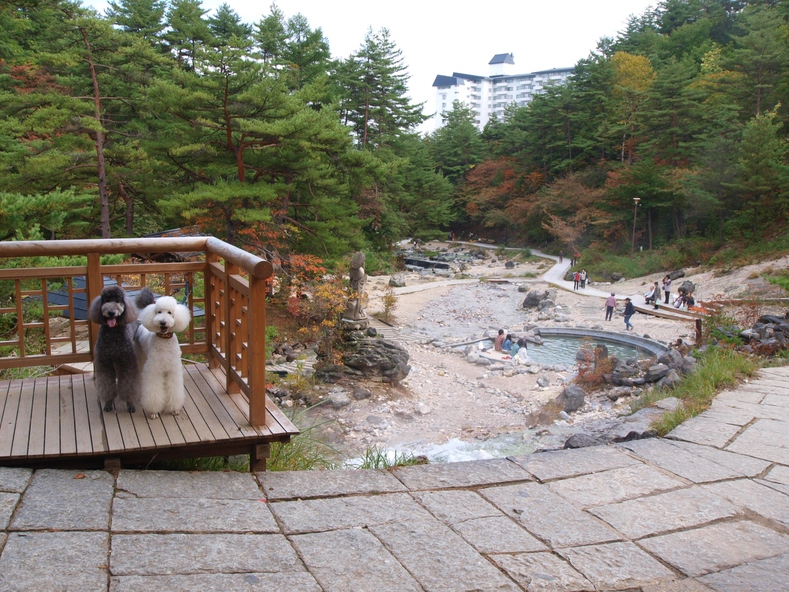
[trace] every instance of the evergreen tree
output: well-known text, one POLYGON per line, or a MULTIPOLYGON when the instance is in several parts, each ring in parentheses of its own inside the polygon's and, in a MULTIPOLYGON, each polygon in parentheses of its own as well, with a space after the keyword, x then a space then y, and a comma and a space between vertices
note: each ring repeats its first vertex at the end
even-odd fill
POLYGON ((165 0, 119 0, 115 2, 110 0, 106 16, 123 31, 140 36, 152 43, 157 43, 161 32, 164 28, 163 19, 165 11, 165 0))
POLYGON ((358 146, 362 148, 383 146, 392 137, 411 132, 427 118, 422 113, 422 104, 413 105, 408 95, 407 82, 409 78, 400 51, 390 37, 389 31, 385 28, 375 33, 369 30, 360 49, 338 67, 338 73, 344 88, 341 104, 343 120, 352 127, 358 146))
POLYGON ((164 38, 170 50, 176 56, 178 67, 189 67, 193 69, 195 65, 194 59, 198 46, 207 42, 211 36, 207 21, 203 18, 208 11, 202 8, 202 0, 173 0, 168 9, 166 17, 168 28, 164 34, 164 38))
POLYGON ((481 161, 485 155, 485 147, 474 120, 474 113, 467 106, 456 100, 452 106, 452 110, 443 114, 446 120, 445 124, 433 133, 430 145, 432 156, 438 167, 445 177, 456 185, 462 181, 466 172, 481 161))

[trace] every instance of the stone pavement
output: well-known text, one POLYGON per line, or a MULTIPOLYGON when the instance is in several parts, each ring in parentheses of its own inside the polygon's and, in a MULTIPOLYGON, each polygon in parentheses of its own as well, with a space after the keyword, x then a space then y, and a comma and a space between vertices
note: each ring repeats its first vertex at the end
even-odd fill
POLYGON ((779 592, 789 588, 789 367, 762 370, 756 380, 720 394, 708 411, 676 428, 667 438, 482 461, 397 468, 390 471, 336 471, 250 474, 165 472, 122 470, 115 476, 108 472, 0 468, 0 590, 51 591, 296 591, 449 591, 525 590, 544 591, 619 590, 650 592, 742 591, 779 592))

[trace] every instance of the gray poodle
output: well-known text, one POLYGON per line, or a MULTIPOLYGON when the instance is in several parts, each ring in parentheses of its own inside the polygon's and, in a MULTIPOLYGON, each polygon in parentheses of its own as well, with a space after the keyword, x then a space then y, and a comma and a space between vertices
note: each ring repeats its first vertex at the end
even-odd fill
POLYGON ((92 302, 87 315, 91 321, 100 325, 94 358, 94 375, 99 398, 103 405, 104 411, 112 411, 116 396, 125 402, 129 412, 133 414, 140 399, 140 376, 133 338, 138 312, 134 302, 126 296, 125 292, 120 286, 107 286, 92 302))

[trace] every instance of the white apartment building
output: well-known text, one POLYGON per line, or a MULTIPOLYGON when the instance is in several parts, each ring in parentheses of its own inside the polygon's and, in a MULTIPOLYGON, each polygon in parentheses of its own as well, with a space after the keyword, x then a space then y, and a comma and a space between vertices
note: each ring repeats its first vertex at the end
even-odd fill
POLYGON ((461 101, 475 113, 475 122, 481 131, 494 113, 500 120, 507 105, 514 103, 521 107, 527 105, 535 94, 539 94, 548 86, 564 83, 574 72, 574 67, 553 69, 525 74, 514 74, 514 58, 512 53, 495 55, 489 62, 490 71, 489 77, 465 74, 454 72, 452 76, 438 75, 433 84, 435 91, 435 112, 432 117, 433 129, 437 129, 445 123, 445 112, 451 111, 454 101, 461 101))

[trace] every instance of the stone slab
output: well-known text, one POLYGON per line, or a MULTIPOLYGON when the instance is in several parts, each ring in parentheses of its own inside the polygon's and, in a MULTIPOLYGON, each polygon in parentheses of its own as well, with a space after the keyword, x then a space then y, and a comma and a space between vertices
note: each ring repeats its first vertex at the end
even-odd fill
POLYGON ((413 497, 438 519, 450 525, 473 519, 486 517, 503 516, 502 512, 483 498, 477 492, 466 490, 446 490, 444 491, 430 491, 413 493, 413 497))
POLYGON ((497 569, 459 536, 443 524, 432 518, 428 520, 399 521, 372 526, 371 531, 418 582, 426 590, 441 592, 458 592, 483 590, 490 591, 514 591, 519 589, 497 569))
POLYGON ((516 464, 506 459, 490 459, 484 460, 399 467, 392 469, 392 474, 404 484, 409 490, 419 490, 483 486, 493 484, 532 480, 531 475, 516 464))
POLYGON ((619 542, 606 544, 566 549, 560 552, 572 565, 600 590, 624 589, 657 582, 674 579, 675 574, 631 542, 619 542))
POLYGON ((629 450, 644 460, 676 475, 695 483, 711 482, 729 478, 734 478, 744 476, 740 472, 713 462, 692 453, 688 450, 673 444, 668 440, 654 438, 623 443, 620 446, 629 450))
POLYGON ((784 494, 789 495, 789 485, 785 485, 769 481, 762 480, 758 479, 754 479, 754 482, 765 486, 773 489, 784 494))
POLYGON ((81 592, 106 592, 108 579, 107 560, 109 549, 109 535, 103 532, 27 532, 9 534, 0 560, 0 590, 7 592, 25 591, 69 592, 77 590, 81 592))
POLYGON ((754 414, 724 405, 716 405, 713 401, 713 406, 703 413, 705 419, 742 427, 754 420, 754 414))
POLYGON ((619 468, 637 464, 636 460, 614 447, 608 446, 596 446, 578 449, 553 451, 533 454, 525 456, 511 457, 513 461, 520 465, 541 481, 547 481, 556 479, 576 476, 619 468))
POLYGON ((118 490, 128 492, 138 497, 171 498, 232 499, 259 499, 264 497, 255 477, 249 473, 200 471, 193 472, 181 471, 151 471, 121 470, 118 476, 117 483, 118 490))
POLYGON ((766 419, 760 419, 744 430, 725 450, 744 454, 785 465, 789 465, 789 422, 766 419))
POLYGON ((585 592, 592 589, 592 584, 564 560, 550 553, 531 553, 529 554, 501 555, 491 555, 490 558, 521 586, 530 592, 585 592))
POLYGON ((365 529, 351 529, 345 530, 292 536, 290 540, 309 570, 323 589, 329 592, 342 592, 351 590, 355 592, 414 591, 421 591, 421 587, 394 557, 389 553, 375 536, 365 529))
POLYGON ((621 535, 599 520, 573 506, 543 485, 535 483, 524 484, 482 489, 480 493, 505 513, 517 521, 532 534, 553 548, 584 545, 621 540, 621 535))
POLYGON ((114 490, 114 476, 104 471, 70 471, 43 469, 35 472, 9 527, 12 530, 106 530, 109 526, 110 509, 114 490))
POLYGON ((251 533, 276 533, 280 530, 264 500, 234 499, 217 499, 137 498, 124 493, 120 493, 116 496, 113 508, 112 532, 228 532, 251 533))
POLYGON ((285 534, 297 534, 362 527, 393 521, 415 519, 432 519, 432 516, 407 494, 397 493, 374 496, 355 496, 343 498, 329 498, 299 501, 274 502, 269 505, 285 534))
POLYGON ((789 467, 785 466, 777 466, 772 467, 768 474, 764 478, 765 480, 780 484, 789 486, 789 467))
POLYGON ((182 575, 206 573, 241 573, 286 572, 305 571, 295 552, 284 536, 275 534, 113 534, 110 564, 114 576, 135 575, 182 575))
POLYGON ((321 592, 321 588, 309 572, 298 573, 256 573, 234 574, 206 574, 159 576, 134 576, 112 577, 109 592, 149 592, 153 591, 166 592, 170 591, 187 592, 321 592))
POLYGON ((0 467, 0 492, 22 493, 27 486, 33 473, 32 469, 9 467, 0 467))
POLYGON ((20 495, 16 493, 10 493, 0 492, 0 530, 4 530, 8 527, 12 515, 20 499, 20 495))
POLYGON ((685 450, 697 456, 739 473, 743 476, 754 477, 762 473, 770 466, 769 462, 746 455, 718 449, 710 446, 705 446, 683 441, 669 441, 671 444, 680 449, 685 450))
POLYGON ((705 485, 704 489, 711 493, 769 519, 774 520, 789 527, 789 496, 776 490, 759 484, 749 480, 737 480, 705 485))
POLYGON ((377 470, 332 470, 330 471, 303 471, 269 472, 258 473, 265 494, 269 500, 305 499, 360 494, 390 493, 406 491, 406 487, 387 471, 377 470))
POLYGON ((763 391, 753 390, 737 389, 719 392, 714 399, 719 402, 725 402, 737 401, 758 404, 764 399, 765 395, 763 391))
POLYGON ((741 425, 734 425, 711 419, 706 418, 703 413, 700 415, 692 418, 684 422, 666 435, 666 438, 686 441, 704 445, 714 446, 718 448, 723 448, 741 429, 741 425))
POLYGON ((636 539, 651 535, 699 526, 717 520, 734 516, 739 512, 735 506, 721 498, 699 487, 692 487, 643 498, 594 508, 589 511, 608 523, 629 538, 636 539))
POLYGON ((783 408, 787 406, 787 394, 769 394, 765 396, 762 402, 762 405, 768 405, 783 408))
POLYGON ((789 421, 789 409, 782 405, 780 406, 771 405, 755 404, 739 401, 724 402, 724 404, 738 410, 750 413, 756 418, 789 421))
POLYGON ((524 552, 547 551, 548 548, 511 519, 505 516, 473 519, 455 524, 451 527, 479 552, 487 554, 494 553, 519 553, 524 552))
POLYGON ((649 552, 689 576, 695 577, 789 552, 789 537, 756 523, 748 521, 736 521, 715 524, 692 530, 679 532, 642 540, 638 543, 649 552))
POLYGON ((547 483, 549 489, 578 506, 585 508, 612 503, 644 496, 653 493, 683 487, 685 483, 648 466, 641 464, 547 483))
POLYGON ((642 586, 641 592, 713 592, 712 589, 694 579, 688 579, 678 580, 642 586))
POLYGON ((750 563, 704 576, 698 579, 714 590, 720 592, 728 592, 736 590, 738 592, 755 592, 780 591, 789 589, 789 554, 784 554, 779 556, 750 563))

